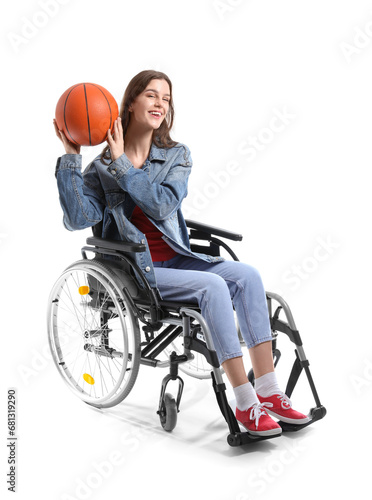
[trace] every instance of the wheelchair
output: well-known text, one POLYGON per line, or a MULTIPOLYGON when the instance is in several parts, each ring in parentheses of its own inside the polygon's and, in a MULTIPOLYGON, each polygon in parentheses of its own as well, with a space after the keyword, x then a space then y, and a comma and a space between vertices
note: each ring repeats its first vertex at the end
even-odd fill
MULTIPOLYGON (((214 347, 210 331, 196 303, 179 303, 162 300, 158 290, 150 286, 144 274, 133 258, 133 253, 146 251, 145 244, 103 239, 94 235, 101 233, 93 228, 93 236, 87 238, 86 245, 81 250, 83 259, 68 266, 55 283, 50 293, 47 313, 49 346, 56 366, 65 383, 83 402, 101 409, 112 407, 122 402, 129 394, 135 383, 140 365, 170 368, 162 382, 157 412, 162 427, 170 433, 176 426, 184 384, 179 372, 201 379, 211 379, 218 405, 229 429, 227 441, 230 446, 238 446, 272 438, 277 436, 255 436, 242 431, 227 400, 223 374, 214 347), (178 382, 178 393, 174 396, 166 390, 170 380, 178 382), (95 256, 89 259, 86 252, 90 252, 95 256)), ((284 333, 295 346, 295 359, 288 380, 285 393, 290 397, 303 370, 306 374, 315 402, 309 413, 309 422, 297 425, 279 421, 283 431, 297 431, 324 417, 327 411, 320 402, 305 354, 301 338, 288 305, 279 294, 266 292, 271 328, 274 365, 278 363, 281 353, 277 346, 278 332, 284 333), (284 313, 285 319, 279 318, 280 313, 284 313)), ((239 260, 231 248, 219 238, 241 241, 242 235, 187 219, 191 251, 218 256, 222 247, 235 260, 239 260), (199 244, 190 242, 198 239, 199 244)), ((247 375, 249 380, 254 386, 254 376, 252 368, 247 375)), ((241 344, 244 344, 237 323, 237 329, 241 344)))

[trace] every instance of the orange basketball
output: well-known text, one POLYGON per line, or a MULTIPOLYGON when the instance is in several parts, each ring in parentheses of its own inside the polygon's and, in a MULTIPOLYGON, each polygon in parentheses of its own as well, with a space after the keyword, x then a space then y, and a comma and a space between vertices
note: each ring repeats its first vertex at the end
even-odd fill
POLYGON ((113 124, 118 116, 118 106, 114 98, 106 89, 99 85, 91 83, 79 83, 71 87, 64 92, 58 101, 56 108, 56 120, 59 129, 63 130, 68 140, 75 144, 86 146, 92 146, 100 144, 106 140, 108 128, 113 132, 113 124))

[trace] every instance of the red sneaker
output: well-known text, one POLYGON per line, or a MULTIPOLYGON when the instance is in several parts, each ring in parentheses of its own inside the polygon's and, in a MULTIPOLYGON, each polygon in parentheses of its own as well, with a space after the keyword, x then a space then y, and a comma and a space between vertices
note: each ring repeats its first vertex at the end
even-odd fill
POLYGON ((282 431, 281 427, 266 413, 265 409, 263 404, 256 403, 247 410, 242 411, 237 408, 235 414, 238 421, 247 429, 250 434, 259 436, 263 436, 280 434, 282 431))
POLYGON ((279 393, 268 397, 263 397, 257 394, 258 397, 261 403, 265 405, 268 413, 278 419, 286 423, 301 424, 307 423, 311 419, 303 414, 292 409, 292 404, 289 398, 283 393, 279 393))

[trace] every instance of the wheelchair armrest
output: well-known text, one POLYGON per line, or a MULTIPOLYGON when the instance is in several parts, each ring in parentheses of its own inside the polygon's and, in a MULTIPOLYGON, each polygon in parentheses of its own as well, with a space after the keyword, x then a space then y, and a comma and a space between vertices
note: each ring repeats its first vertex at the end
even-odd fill
POLYGON ((186 225, 190 228, 208 234, 222 237, 236 241, 241 241, 243 238, 243 236, 237 233, 236 233, 215 227, 198 222, 186 219, 186 225))
POLYGON ((141 243, 135 243, 123 241, 116 240, 112 240, 96 237, 89 237, 86 241, 87 245, 92 245, 98 247, 103 250, 105 249, 110 250, 115 250, 125 252, 144 252, 146 249, 146 245, 141 243))

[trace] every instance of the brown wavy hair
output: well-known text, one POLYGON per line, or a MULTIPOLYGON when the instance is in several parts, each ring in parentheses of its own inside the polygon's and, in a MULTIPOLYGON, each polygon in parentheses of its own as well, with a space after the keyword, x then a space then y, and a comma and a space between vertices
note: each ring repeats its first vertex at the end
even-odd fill
MULTIPOLYGON (((146 88, 151 80, 156 79, 163 79, 168 83, 170 90, 170 96, 168 113, 159 128, 154 132, 152 141, 157 147, 166 148, 170 148, 176 145, 178 143, 171 139, 170 134, 174 120, 174 110, 172 94, 172 84, 168 76, 162 72, 151 70, 144 70, 132 78, 125 91, 121 103, 119 115, 121 117, 123 129, 123 133, 124 139, 126 134, 130 120, 131 114, 129 108, 139 94, 141 94, 146 88)), ((105 160, 110 160, 111 158, 110 150, 108 145, 106 145, 101 154, 100 158, 102 163, 106 164, 105 160)))

